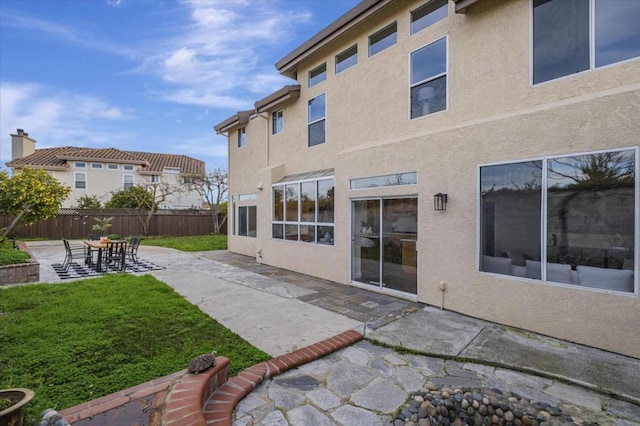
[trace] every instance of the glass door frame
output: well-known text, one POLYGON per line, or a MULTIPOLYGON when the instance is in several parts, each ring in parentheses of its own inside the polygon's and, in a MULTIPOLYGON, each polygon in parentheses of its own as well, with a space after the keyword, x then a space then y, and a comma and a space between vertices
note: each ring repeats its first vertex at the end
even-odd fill
MULTIPOLYGON (((349 282, 353 285, 362 288, 370 290, 393 294, 405 298, 409 298, 413 300, 417 300, 417 288, 418 274, 416 266, 416 293, 405 292, 388 287, 384 285, 384 246, 383 233, 384 207, 383 203, 385 200, 412 199, 416 199, 416 231, 418 231, 418 215, 419 211, 418 200, 418 194, 414 195, 391 195, 379 196, 353 197, 349 199, 349 237, 350 241, 349 248, 349 282), (359 201, 378 201, 379 205, 378 220, 378 234, 380 238, 379 261, 379 282, 375 285, 354 279, 354 247, 357 229, 354 223, 354 203, 359 201)), ((420 238, 416 235, 416 252, 418 253, 417 239, 420 238)), ((415 258, 419 259, 417 253, 415 258)))

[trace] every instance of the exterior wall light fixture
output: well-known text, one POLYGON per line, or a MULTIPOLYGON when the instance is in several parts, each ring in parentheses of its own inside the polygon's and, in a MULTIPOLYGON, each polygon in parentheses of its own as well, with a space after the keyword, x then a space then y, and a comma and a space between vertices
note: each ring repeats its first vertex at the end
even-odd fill
POLYGON ((434 210, 437 211, 445 211, 446 209, 447 201, 448 197, 447 194, 443 193, 438 193, 434 195, 434 210))

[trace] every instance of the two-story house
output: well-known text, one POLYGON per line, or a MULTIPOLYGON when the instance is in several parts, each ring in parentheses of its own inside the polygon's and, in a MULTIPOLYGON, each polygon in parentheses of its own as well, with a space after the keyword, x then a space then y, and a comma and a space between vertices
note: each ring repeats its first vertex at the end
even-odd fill
POLYGON ((16 134, 12 134, 12 160, 6 165, 14 170, 26 167, 42 169, 72 189, 71 194, 64 203, 63 208, 75 207, 82 196, 96 196, 103 204, 108 201, 115 192, 125 190, 134 185, 157 186, 151 184, 159 183, 169 194, 165 201, 161 202, 159 207, 163 209, 178 209, 201 208, 203 200, 199 194, 181 183, 183 176, 205 175, 205 162, 184 155, 164 154, 144 152, 124 151, 113 148, 63 147, 35 149, 36 142, 22 129, 17 129, 16 134))
POLYGON ((365 0, 276 63, 279 73, 296 81, 213 127, 229 137, 230 217, 229 250, 257 257, 264 263, 379 292, 400 296, 476 317, 640 358, 640 300, 638 296, 640 88, 640 2, 595 0, 365 0))

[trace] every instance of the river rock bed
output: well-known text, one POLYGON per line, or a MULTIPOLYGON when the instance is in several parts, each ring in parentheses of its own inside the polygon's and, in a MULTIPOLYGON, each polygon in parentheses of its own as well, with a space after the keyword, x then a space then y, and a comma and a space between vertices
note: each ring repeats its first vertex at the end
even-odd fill
POLYGON ((580 419, 563 413, 561 409, 542 402, 532 401, 514 393, 502 391, 498 389, 458 388, 441 387, 429 382, 425 388, 411 395, 407 401, 401 408, 394 421, 394 426, 474 426, 487 425, 540 426, 572 425, 593 426, 598 424, 585 422, 580 419))

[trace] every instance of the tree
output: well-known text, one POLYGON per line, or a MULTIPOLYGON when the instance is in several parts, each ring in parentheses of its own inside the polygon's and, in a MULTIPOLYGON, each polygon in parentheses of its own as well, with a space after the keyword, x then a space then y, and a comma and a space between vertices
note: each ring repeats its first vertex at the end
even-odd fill
POLYGON ((0 214, 14 217, 9 225, 1 229, 0 239, 4 240, 14 227, 19 224, 30 224, 53 217, 57 215, 63 203, 69 196, 71 188, 61 183, 43 170, 27 168, 23 168, 10 177, 6 171, 0 171, 0 214))
POLYGON ((112 197, 105 205, 106 208, 132 208, 137 210, 138 214, 137 216, 143 228, 143 234, 148 236, 150 220, 157 211, 161 203, 165 201, 170 195, 183 191, 182 185, 171 185, 165 182, 150 182, 131 186, 131 187, 125 190, 114 193, 112 197))
POLYGON ((228 191, 228 175, 227 171, 221 168, 217 168, 208 172, 204 175, 192 176, 183 177, 183 181, 190 190, 194 190, 200 194, 209 205, 213 223, 214 233, 219 234, 221 228, 224 224, 227 218, 226 200, 226 195, 228 191), (222 220, 218 219, 220 214, 223 214, 222 220))
POLYGON ((82 209, 100 209, 102 206, 96 195, 83 195, 78 200, 77 208, 82 209))

